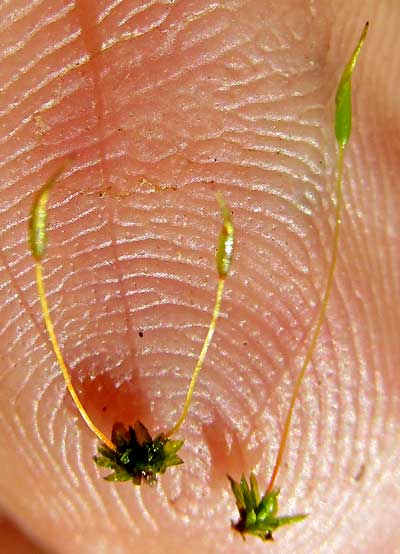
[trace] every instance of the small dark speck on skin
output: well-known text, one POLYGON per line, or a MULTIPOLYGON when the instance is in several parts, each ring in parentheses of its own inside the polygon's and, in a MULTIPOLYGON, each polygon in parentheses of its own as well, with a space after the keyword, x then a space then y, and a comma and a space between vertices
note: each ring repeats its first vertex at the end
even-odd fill
POLYGON ((141 339, 144 335, 143 331, 139 331, 138 335, 139 333, 139 337, 141 337, 141 339))
POLYGON ((107 411, 107 406, 103 406, 102 411, 105 412, 107 411))
POLYGON ((360 467, 358 471, 354 477, 354 481, 357 482, 361 481, 362 480, 365 473, 366 467, 367 466, 363 463, 360 467))

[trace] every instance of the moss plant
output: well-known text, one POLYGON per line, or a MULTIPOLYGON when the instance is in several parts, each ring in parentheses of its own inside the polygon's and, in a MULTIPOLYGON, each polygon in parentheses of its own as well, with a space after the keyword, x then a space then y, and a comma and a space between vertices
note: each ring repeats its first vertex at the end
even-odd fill
POLYGON ((101 442, 94 460, 97 465, 113 470, 105 479, 112 481, 130 481, 139 486, 143 481, 154 483, 158 474, 165 472, 167 468, 184 463, 177 453, 183 445, 183 440, 172 440, 172 436, 180 429, 188 414, 195 386, 213 336, 220 311, 225 282, 232 260, 234 241, 234 229, 230 214, 221 196, 217 194, 217 199, 220 205, 223 220, 222 229, 219 236, 216 257, 218 280, 217 292, 211 322, 190 383, 182 412, 174 426, 165 433, 160 433, 153 439, 144 425, 139 420, 127 427, 117 421, 113 426, 111 440, 94 424, 81 402, 72 383, 69 370, 64 360, 54 329, 47 301, 43 276, 42 260, 46 251, 47 235, 47 208, 50 193, 56 181, 65 169, 65 164, 53 174, 37 193, 31 212, 29 222, 29 244, 35 263, 37 288, 45 325, 58 363, 70 394, 79 412, 87 425, 101 442))
POLYGON ((234 529, 240 532, 243 536, 247 534, 255 535, 263 540, 272 540, 272 533, 281 526, 290 524, 303 520, 306 514, 278 517, 278 491, 274 489, 276 478, 281 466, 290 428, 294 408, 306 370, 310 363, 321 330, 332 288, 338 253, 342 203, 342 180, 345 148, 350 138, 352 123, 351 88, 351 79, 359 55, 367 34, 368 26, 367 22, 356 47, 345 68, 338 86, 335 101, 336 106, 335 117, 335 134, 338 148, 337 163, 336 204, 335 224, 330 265, 328 271, 327 281, 316 322, 311 335, 311 339, 301 368, 295 384, 284 426, 276 459, 269 483, 263 496, 259 496, 257 480, 253 473, 249 476, 250 487, 243 475, 239 484, 229 477, 239 514, 239 520, 232 524, 234 529))

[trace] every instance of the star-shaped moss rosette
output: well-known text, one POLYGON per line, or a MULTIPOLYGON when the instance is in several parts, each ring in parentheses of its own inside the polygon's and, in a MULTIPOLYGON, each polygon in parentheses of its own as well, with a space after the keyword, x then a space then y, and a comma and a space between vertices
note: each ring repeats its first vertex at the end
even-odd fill
POLYGON ((125 481, 132 480, 135 485, 140 485, 143 480, 152 485, 157 479, 157 474, 164 473, 168 467, 174 466, 184 463, 177 453, 183 444, 184 440, 172 440, 159 433, 153 440, 146 427, 138 420, 133 427, 127 427, 120 423, 114 423, 112 431, 112 442, 117 450, 111 450, 106 444, 102 444, 98 449, 99 456, 93 458, 97 465, 114 471, 104 478, 109 481, 125 481))
POLYGON ((244 539, 246 534, 250 534, 259 537, 264 541, 273 540, 272 532, 285 525, 289 525, 300 521, 307 517, 306 513, 292 516, 278 516, 278 499, 279 491, 273 491, 266 493, 261 499, 256 478, 252 472, 248 483, 243 474, 240 483, 235 482, 232 478, 228 476, 239 512, 239 520, 236 522, 232 522, 232 527, 240 533, 244 539))

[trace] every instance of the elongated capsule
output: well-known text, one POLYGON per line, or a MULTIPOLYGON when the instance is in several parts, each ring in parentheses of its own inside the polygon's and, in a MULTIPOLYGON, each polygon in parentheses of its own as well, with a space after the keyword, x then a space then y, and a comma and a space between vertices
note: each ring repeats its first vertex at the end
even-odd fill
POLYGON ((364 28, 358 43, 351 57, 344 70, 337 91, 336 96, 335 129, 336 139, 340 148, 344 148, 350 138, 352 125, 351 83, 351 78, 359 55, 368 31, 369 23, 367 22, 364 28))
POLYGON ((233 255, 234 245, 234 228, 231 215, 221 195, 217 193, 217 200, 220 206, 221 212, 223 219, 223 225, 219 236, 217 250, 216 254, 217 268, 219 276, 222 279, 226 277, 229 271, 233 255))
POLYGON ((51 190, 59 176, 65 169, 65 163, 50 177, 38 192, 32 207, 29 222, 29 242, 31 251, 34 258, 37 262, 41 260, 45 252, 47 241, 47 209, 48 201, 51 190))

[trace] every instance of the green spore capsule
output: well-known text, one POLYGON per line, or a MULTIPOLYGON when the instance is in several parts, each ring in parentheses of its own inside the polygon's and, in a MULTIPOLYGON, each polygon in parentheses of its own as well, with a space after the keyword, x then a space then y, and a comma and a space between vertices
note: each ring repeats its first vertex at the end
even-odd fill
POLYGON ((52 188, 59 177, 65 169, 65 165, 57 170, 46 182, 38 192, 31 210, 31 214, 29 222, 29 243, 32 254, 36 261, 40 261, 44 255, 47 243, 47 208, 49 196, 52 188))
POLYGON ((344 148, 350 138, 352 125, 351 81, 351 78, 368 31, 369 26, 369 22, 367 22, 364 28, 358 43, 343 73, 337 90, 335 102, 336 103, 335 124, 335 129, 336 139, 340 148, 344 148))
POLYGON ((233 256, 234 244, 234 228, 231 215, 221 195, 217 193, 217 199, 220 206, 223 219, 223 224, 221 232, 219 236, 216 257, 218 274, 220 278, 225 278, 228 274, 233 256))

